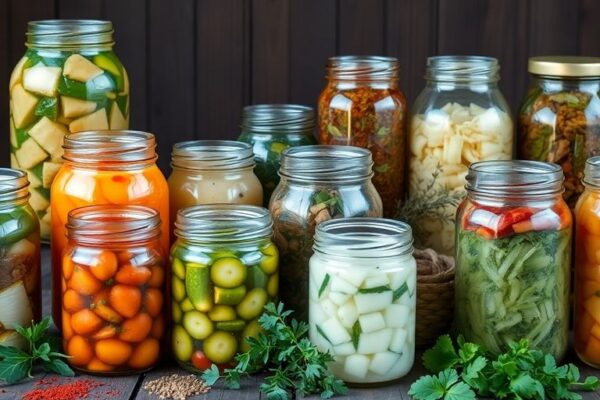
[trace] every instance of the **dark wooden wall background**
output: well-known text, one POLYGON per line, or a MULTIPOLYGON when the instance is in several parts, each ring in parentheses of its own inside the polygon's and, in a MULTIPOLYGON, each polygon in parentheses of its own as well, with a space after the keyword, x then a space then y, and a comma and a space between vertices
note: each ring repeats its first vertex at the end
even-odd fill
MULTIPOLYGON (((526 87, 528 79, 526 64, 529 55, 571 54, 600 55, 600 1, 596 0, 0 0, 0 87, 7 87, 10 71, 24 52, 24 35, 27 21, 48 18, 100 18, 112 20, 115 24, 116 50, 129 72, 132 86, 132 128, 152 131, 158 135, 161 167, 167 169, 170 147, 174 142, 195 138, 237 138, 241 106, 256 103, 288 102, 314 105, 324 82, 324 64, 328 56, 339 54, 384 54, 399 57, 401 64, 402 87, 411 101, 423 85, 424 62, 427 56, 438 54, 480 54, 498 57, 501 63, 502 89, 514 109, 526 87)), ((2 90, 0 101, 0 165, 8 164, 8 109, 7 90, 2 90)))

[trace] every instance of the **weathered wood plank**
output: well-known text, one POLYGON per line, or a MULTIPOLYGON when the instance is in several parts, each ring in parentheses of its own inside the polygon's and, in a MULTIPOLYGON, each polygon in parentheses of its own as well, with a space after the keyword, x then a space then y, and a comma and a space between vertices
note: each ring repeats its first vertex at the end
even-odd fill
POLYGON ((600 56, 600 44, 597 39, 600 37, 600 24, 597 23, 600 19, 600 3, 596 0, 580 0, 579 21, 579 46, 578 53, 582 55, 591 56, 600 56))
POLYGON ((578 31, 579 5, 579 1, 563 0, 530 0, 530 11, 527 25, 529 28, 529 53, 532 56, 551 55, 572 55, 577 53, 578 43, 578 31))
POLYGON ((64 19, 101 19, 103 15, 103 0, 57 0, 58 8, 58 17, 64 19))
MULTIPOLYGON (((9 4, 6 0, 0 3, 0 84, 4 84, 9 82, 10 72, 13 66, 6 56, 10 52, 8 51, 10 33, 8 21, 9 15, 9 4)), ((8 95, 6 94, 6 90, 3 90, 4 94, 0 96, 0 127, 1 127, 0 131, 7 131, 9 124, 9 106, 8 95)), ((9 155, 10 149, 8 145, 4 146, 0 146, 0 167, 9 167, 10 161, 9 155)))
POLYGON ((339 24, 338 41, 339 45, 338 52, 342 55, 378 55, 384 52, 384 0, 372 0, 368 1, 358 0, 341 0, 339 3, 339 24))

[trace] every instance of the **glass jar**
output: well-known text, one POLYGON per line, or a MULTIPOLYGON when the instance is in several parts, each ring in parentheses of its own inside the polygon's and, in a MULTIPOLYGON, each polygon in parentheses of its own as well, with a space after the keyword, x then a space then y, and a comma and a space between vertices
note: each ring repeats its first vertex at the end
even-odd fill
POLYGON ((349 145, 367 148, 372 152, 374 164, 374 173, 373 182, 383 202, 384 216, 395 217, 399 203, 404 198, 404 163, 405 149, 404 138, 406 114, 406 100, 399 88, 399 64, 397 59, 389 57, 367 56, 342 56, 330 58, 327 67, 327 85, 321 94, 318 101, 319 127, 319 140, 320 144, 349 145))
POLYGON ((571 212, 562 197, 564 175, 559 165, 541 162, 516 160, 512 161, 485 161, 472 164, 467 175, 467 197, 459 206, 456 223, 457 237, 455 288, 455 324, 457 333, 464 335, 466 340, 481 345, 494 354, 508 350, 508 344, 527 337, 532 348, 547 352, 559 360, 564 356, 568 340, 572 221, 571 212))
POLYGON ((511 159, 513 155, 513 124, 508 106, 498 87, 499 67, 497 60, 489 57, 471 56, 439 56, 428 58, 426 70, 426 86, 417 98, 413 107, 409 136, 409 203, 398 215, 414 227, 415 242, 418 247, 431 248, 442 254, 454 256, 454 231, 456 208, 464 196, 465 179, 469 165, 476 161, 511 159), (418 210, 414 211, 414 205, 418 205, 418 210))
POLYGON ((50 236, 50 190, 52 182, 61 164, 63 138, 67 133, 89 130, 127 129, 129 124, 129 80, 125 69, 113 51, 113 28, 111 22, 94 20, 44 20, 29 22, 26 41, 27 51, 15 67, 10 78, 10 138, 11 166, 26 171, 29 179, 31 196, 30 203, 40 219, 42 239, 48 240, 50 236))
POLYGON ((586 159, 600 154, 600 99, 598 95, 600 88, 600 58, 586 57, 555 57, 534 57, 529 59, 529 69, 532 79, 532 85, 520 108, 519 115, 519 144, 518 148, 519 158, 552 162, 560 164, 565 175, 565 187, 564 198, 573 210, 578 198, 584 188, 582 180, 586 159))
POLYGON ((39 223, 35 212, 29 204, 28 180, 25 172, 6 168, 0 168, 0 328, 0 345, 17 347, 25 350, 28 346, 23 337, 16 332, 15 327, 20 326, 29 327, 32 321, 38 321, 41 317, 41 284, 40 241, 39 223))
POLYGON ((261 207, 242 205, 213 204, 189 207, 179 210, 175 224, 176 241, 171 249, 172 303, 172 348, 176 361, 187 370, 200 374, 214 363, 221 368, 231 368, 235 365, 234 358, 238 351, 247 351, 249 346, 245 339, 249 337, 257 338, 262 329, 258 321, 266 303, 277 300, 279 275, 278 250, 272 242, 272 220, 268 210, 261 207))
POLYGON ((224 140, 201 140, 176 143, 173 147, 172 156, 172 172, 168 179, 170 193, 171 215, 171 221, 175 221, 178 210, 190 206, 206 204, 242 204, 262 206, 263 200, 263 191, 259 180, 253 171, 255 165, 252 147, 246 143, 224 140))
POLYGON ((71 210, 82 206, 107 204, 118 205, 140 205, 149 207, 159 211, 163 234, 161 238, 165 255, 169 249, 169 199, 167 182, 155 163, 157 159, 155 137, 150 133, 135 131, 90 131, 71 134, 65 137, 63 163, 52 185, 52 239, 51 244, 52 258, 53 318, 56 325, 60 328, 60 272, 62 268, 62 254, 67 244, 66 229, 68 214, 71 210))
POLYGON ((289 147, 317 144, 313 134, 315 119, 313 109, 305 106, 288 104, 277 104, 275 105, 256 105, 244 107, 241 126, 242 132, 238 140, 253 145, 254 158, 256 163, 255 172, 263 187, 263 205, 267 208, 272 193, 279 182, 279 172, 281 152, 289 147))
POLYGON ((373 174, 371 153, 367 150, 351 146, 314 145, 289 148, 282 153, 280 174, 281 180, 271 198, 270 207, 273 217, 275 243, 280 251, 283 270, 281 276, 281 298, 287 308, 295 311, 295 316, 300 320, 308 320, 308 310, 309 260, 313 253, 313 238, 316 225, 326 220, 349 217, 381 217, 383 210, 381 199, 371 181, 373 174))
POLYGON ((399 379, 410 371, 414 362, 415 348, 416 278, 416 262, 413 256, 411 227, 405 223, 386 219, 364 218, 328 220, 317 226, 314 241, 314 254, 310 260, 310 285, 309 338, 321 351, 327 351, 334 357, 334 361, 328 364, 330 371, 338 378, 355 385, 371 385, 387 383, 399 379))
POLYGON ((164 252, 161 241, 161 222, 159 212, 148 207, 127 205, 95 205, 78 208, 69 212, 67 227, 68 244, 64 251, 60 275, 61 279, 62 334, 63 348, 70 357, 65 361, 80 372, 107 375, 141 373, 151 368, 158 362, 161 350, 161 343, 166 327, 164 314, 165 274, 164 252))

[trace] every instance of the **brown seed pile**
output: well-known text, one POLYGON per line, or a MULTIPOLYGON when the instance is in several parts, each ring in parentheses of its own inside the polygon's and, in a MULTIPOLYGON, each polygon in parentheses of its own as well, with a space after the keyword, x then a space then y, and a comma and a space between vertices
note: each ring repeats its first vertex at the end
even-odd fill
POLYGON ((146 383, 144 387, 148 392, 157 396, 161 399, 186 400, 189 397, 206 393, 210 391, 211 387, 194 375, 182 375, 175 374, 168 376, 164 376, 146 383))

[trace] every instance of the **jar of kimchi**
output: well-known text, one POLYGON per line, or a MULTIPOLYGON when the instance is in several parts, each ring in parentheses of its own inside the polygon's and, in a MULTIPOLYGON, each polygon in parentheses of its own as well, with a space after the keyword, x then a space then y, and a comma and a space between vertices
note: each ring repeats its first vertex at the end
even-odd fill
POLYGON ((384 209, 384 216, 389 217, 395 216, 399 202, 404 198, 404 136, 406 116, 406 100, 399 88, 399 64, 397 59, 390 57, 368 56, 342 56, 330 58, 327 67, 327 75, 328 83, 318 99, 318 118, 319 132, 318 139, 321 144, 346 145, 368 148, 373 156, 373 183, 381 197, 384 209))
POLYGON ((427 84, 414 103, 409 132, 410 153, 409 158, 408 193, 409 205, 417 207, 415 213, 415 207, 408 207, 408 211, 402 210, 399 216, 415 227, 415 242, 418 247, 429 247, 443 254, 454 255, 455 234, 454 221, 457 206, 465 195, 464 188, 468 168, 471 163, 486 160, 507 160, 513 157, 513 125, 508 105, 498 87, 499 65, 497 60, 489 57, 471 56, 437 56, 428 58, 425 78, 427 84))
POLYGON ((551 57, 534 57, 529 59, 529 69, 532 79, 531 87, 520 107, 518 124, 519 136, 519 158, 552 162, 562 166, 565 176, 565 187, 564 198, 573 210, 584 187, 582 180, 586 159, 590 157, 600 155, 600 98, 598 94, 600 90, 600 57, 553 56, 551 57))
POLYGON ((68 213, 73 209, 84 206, 109 204, 118 205, 143 205, 159 211, 163 233, 161 240, 165 252, 169 251, 169 196, 167 182, 163 175, 156 165, 155 138, 151 133, 136 131, 86 131, 65 136, 63 163, 52 185, 52 235, 51 248, 52 252, 53 316, 56 325, 60 327, 60 273, 62 265, 62 254, 67 243, 66 228, 68 213))
POLYGON ((67 232, 68 244, 64 250, 60 274, 61 284, 62 330, 63 346, 69 357, 66 362, 81 372, 105 375, 140 373, 152 368, 159 360, 162 339, 165 331, 165 255, 161 240, 161 223, 158 211, 144 206, 122 205, 95 205, 74 209, 68 213, 67 232))
POLYGON ((126 70, 113 50, 113 26, 110 21, 90 20, 44 20, 28 22, 26 52, 14 68, 9 81, 10 103, 10 146, 12 167, 27 171, 30 183, 30 202, 40 219, 42 239, 49 240, 51 219, 50 192, 51 184, 61 164, 63 137, 69 133, 87 130, 127 129, 129 124, 129 80, 126 70))
POLYGON ((485 161, 472 164, 467 175, 467 196, 458 209, 456 221, 457 238, 455 286, 455 325, 457 333, 463 335, 467 341, 479 344, 495 355, 507 350, 509 343, 528 338, 531 347, 550 354, 559 360, 564 356, 568 344, 572 219, 570 209, 562 198, 564 177, 560 165, 535 161, 485 161))

